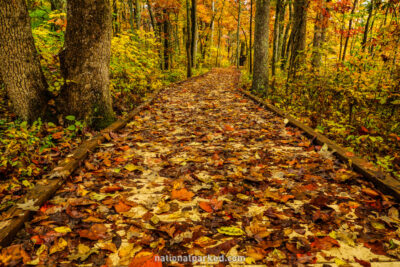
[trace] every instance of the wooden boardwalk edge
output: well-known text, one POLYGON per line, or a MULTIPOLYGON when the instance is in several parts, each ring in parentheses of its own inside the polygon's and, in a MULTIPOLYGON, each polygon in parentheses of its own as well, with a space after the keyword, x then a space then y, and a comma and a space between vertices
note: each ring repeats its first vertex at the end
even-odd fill
POLYGON ((81 164, 85 160, 89 153, 94 151, 100 144, 110 139, 109 133, 118 131, 124 128, 129 122, 133 120, 136 115, 155 100, 160 93, 166 89, 204 76, 209 73, 208 72, 195 76, 179 82, 173 83, 157 90, 150 97, 137 107, 124 118, 116 121, 108 127, 104 129, 97 135, 85 141, 80 145, 70 154, 65 158, 45 177, 37 182, 35 187, 29 191, 25 196, 18 200, 14 206, 1 215, 0 222, 0 249, 10 244, 17 233, 29 219, 34 211, 38 209, 47 201, 51 198, 56 191, 65 181, 81 164), (23 210, 18 206, 22 204, 23 210))
POLYGON ((400 200, 400 181, 394 178, 388 174, 374 167, 373 164, 362 158, 356 156, 352 156, 351 153, 322 134, 316 132, 308 126, 295 119, 280 109, 273 105, 268 103, 256 96, 239 88, 238 90, 244 95, 252 100, 257 104, 288 120, 288 124, 296 127, 304 131, 306 135, 314 140, 317 144, 321 145, 326 144, 333 154, 353 168, 357 172, 364 176, 368 180, 372 182, 379 190, 386 194, 392 195, 394 197, 398 200, 400 200))

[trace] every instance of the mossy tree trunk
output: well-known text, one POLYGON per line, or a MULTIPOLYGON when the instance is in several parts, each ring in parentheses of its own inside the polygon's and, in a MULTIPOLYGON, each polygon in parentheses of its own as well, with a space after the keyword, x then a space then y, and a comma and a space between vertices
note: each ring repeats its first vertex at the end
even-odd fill
POLYGON ((107 0, 69 0, 67 4, 67 17, 68 23, 66 32, 64 49, 60 54, 60 61, 65 83, 60 92, 59 99, 59 103, 60 111, 66 115, 74 115, 77 119, 82 120, 94 128, 103 128, 111 123, 114 119, 109 84, 109 70, 111 39, 112 32, 110 2, 107 0))
POLYGON ((33 121, 44 114, 49 96, 47 89, 47 84, 42 71, 35 46, 31 30, 30 20, 25 0, 0 0, 0 72, 7 91, 8 96, 12 102, 16 114, 23 119, 29 121, 33 121))

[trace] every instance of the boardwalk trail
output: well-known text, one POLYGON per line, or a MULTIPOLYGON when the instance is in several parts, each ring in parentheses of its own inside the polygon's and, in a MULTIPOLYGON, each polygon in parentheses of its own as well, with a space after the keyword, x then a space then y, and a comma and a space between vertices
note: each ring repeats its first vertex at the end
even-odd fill
POLYGON ((398 205, 390 197, 383 195, 323 149, 313 146, 297 128, 285 127, 282 119, 256 105, 236 92, 238 73, 232 69, 216 69, 202 78, 190 81, 165 91, 151 107, 144 111, 120 133, 111 135, 111 140, 105 144, 85 162, 84 166, 35 216, 14 242, 14 247, 22 245, 25 263, 64 266, 87 264, 81 266, 143 266, 147 258, 154 254, 162 256, 177 255, 210 255, 245 256, 248 264, 255 263, 269 266, 287 264, 335 263, 341 266, 361 266, 368 266, 369 262, 386 262, 382 266, 399 266, 395 262, 399 256, 398 205))

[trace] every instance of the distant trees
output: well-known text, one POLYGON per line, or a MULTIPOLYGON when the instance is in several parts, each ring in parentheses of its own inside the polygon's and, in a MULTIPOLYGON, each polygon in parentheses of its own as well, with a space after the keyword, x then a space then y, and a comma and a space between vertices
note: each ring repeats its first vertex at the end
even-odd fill
POLYGON ((270 0, 256 0, 255 30, 254 43, 254 62, 253 75, 252 90, 256 92, 264 95, 267 93, 268 85, 268 54, 269 20, 270 0))
POLYGON ((3 79, 8 95, 12 102, 16 114, 23 119, 28 121, 32 121, 44 115, 49 97, 47 89, 47 84, 42 71, 31 30, 30 20, 25 0, 2 0, 0 3, 0 75, 3 79))

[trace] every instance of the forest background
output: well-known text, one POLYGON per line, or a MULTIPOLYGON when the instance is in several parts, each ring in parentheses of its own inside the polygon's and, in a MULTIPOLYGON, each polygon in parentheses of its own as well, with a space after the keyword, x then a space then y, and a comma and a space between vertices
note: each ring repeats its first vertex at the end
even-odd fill
MULTIPOLYGON (((200 74, 214 67, 238 66, 242 72, 242 86, 288 112, 315 129, 348 148, 353 153, 360 154, 400 180, 400 62, 399 58, 400 34, 400 3, 395 0, 235 0, 110 0, 108 4, 110 8, 112 26, 110 73, 110 88, 113 110, 117 116, 122 116, 134 108, 155 90, 169 83, 182 80, 189 76, 200 74), (253 68, 260 59, 254 56, 254 43, 261 38, 267 41, 265 70, 268 82, 261 88, 252 88, 253 68), (268 16, 263 16, 268 26, 262 36, 255 35, 256 7, 262 7, 268 16)), ((31 30, 50 97, 48 103, 53 119, 34 118, 29 123, 17 114, 3 82, 7 77, 0 78, 0 193, 5 196, 0 204, 0 212, 13 205, 13 201, 32 187, 35 179, 41 177, 60 159, 84 139, 93 135, 96 128, 72 114, 58 113, 56 99, 66 81, 60 66, 60 53, 64 45, 67 23, 67 3, 63 0, 29 0, 17 2, 25 3, 30 17, 31 30)))

